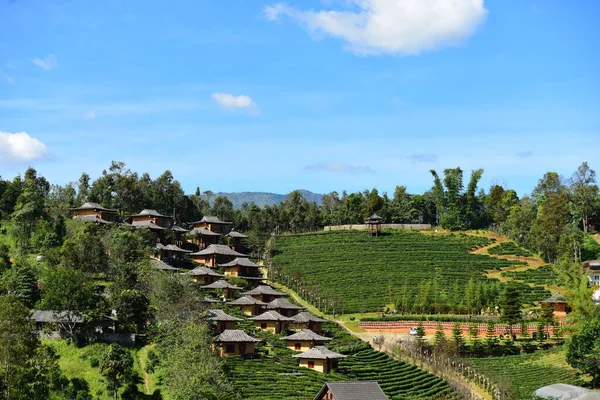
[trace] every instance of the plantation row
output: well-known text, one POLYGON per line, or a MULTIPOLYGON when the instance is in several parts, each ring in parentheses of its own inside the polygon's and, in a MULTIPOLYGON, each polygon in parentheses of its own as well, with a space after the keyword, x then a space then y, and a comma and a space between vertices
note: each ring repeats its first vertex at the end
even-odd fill
POLYGON ((551 265, 545 265, 538 268, 521 271, 511 271, 503 272, 502 276, 515 280, 522 281, 539 285, 561 285, 562 283, 560 278, 551 265))
POLYGON ((535 255, 529 251, 518 246, 512 242, 505 242, 491 248, 487 249, 489 254, 500 255, 511 255, 525 257, 531 257, 535 255))
POLYGON ((465 359, 464 362, 470 365, 479 373, 484 375, 508 392, 512 394, 511 398, 519 400, 530 400, 535 389, 558 382, 576 385, 582 385, 576 370, 567 365, 564 359, 564 351, 562 347, 549 350, 539 351, 534 353, 500 357, 478 358, 465 359))
POLYGON ((282 343, 271 336, 265 346, 259 346, 258 351, 264 354, 260 358, 249 360, 233 357, 224 360, 224 371, 230 378, 241 397, 249 399, 282 399, 295 400, 302 399, 311 400, 326 381, 376 380, 390 399, 426 399, 455 398, 454 391, 445 381, 414 366, 391 358, 383 353, 376 352, 367 344, 352 336, 334 324, 327 324, 325 336, 335 337, 327 346, 331 350, 348 355, 346 359, 340 360, 338 372, 326 375, 304 368, 298 367, 297 360, 290 356, 297 353, 283 347, 282 343))
MULTIPOLYGON (((469 280, 488 284, 492 283, 482 272, 525 263, 469 253, 473 249, 492 243, 488 238, 463 235, 429 234, 411 231, 399 231, 376 237, 369 237, 365 232, 345 231, 281 236, 277 237, 271 272, 272 278, 297 289, 304 298, 326 310, 350 313, 382 310, 387 304, 394 303, 407 291, 403 288, 409 287, 411 293, 410 306, 406 311, 415 312, 460 312, 460 304, 447 304, 448 308, 438 308, 437 303, 444 303, 436 298, 430 301, 422 297, 426 286, 430 286, 431 296, 450 299, 455 302, 464 298, 464 291, 469 280), (436 310, 424 310, 433 304, 436 310), (455 291, 455 286, 460 289, 459 296, 455 291)), ((530 303, 550 296, 539 287, 532 288, 521 284, 523 302, 530 303)), ((491 305, 490 301, 481 301, 480 306, 491 305)), ((463 304, 462 309, 469 307, 463 304)))

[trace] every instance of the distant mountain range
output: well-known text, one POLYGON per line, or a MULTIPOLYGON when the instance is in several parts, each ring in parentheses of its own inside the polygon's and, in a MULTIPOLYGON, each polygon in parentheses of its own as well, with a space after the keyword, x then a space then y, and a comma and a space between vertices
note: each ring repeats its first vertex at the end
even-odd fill
MULTIPOLYGON (((287 198, 287 194, 280 194, 264 192, 221 192, 215 194, 227 197, 233 204, 234 208, 240 208, 245 201, 249 204, 253 203, 263 208, 266 205, 277 205, 287 198)), ((310 202, 315 202, 320 206, 323 195, 311 192, 311 191, 301 189, 299 190, 306 199, 310 202)))

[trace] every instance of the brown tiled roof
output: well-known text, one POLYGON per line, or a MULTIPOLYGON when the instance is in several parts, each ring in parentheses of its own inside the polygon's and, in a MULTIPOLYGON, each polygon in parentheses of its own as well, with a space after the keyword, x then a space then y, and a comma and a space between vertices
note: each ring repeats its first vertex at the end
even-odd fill
POLYGON ((242 321, 242 319, 228 315, 223 310, 217 309, 212 309, 208 311, 206 319, 210 321, 217 321, 224 322, 222 321, 235 322, 242 321))
POLYGON ((116 213, 118 211, 110 209, 107 209, 94 202, 87 202, 82 205, 82 206, 75 208, 70 209, 73 211, 86 210, 92 210, 106 212, 112 213, 116 213))
POLYGON ((178 246, 171 244, 164 246, 165 250, 180 252, 187 253, 191 253, 191 251, 179 248, 178 246))
POLYGON ((224 264, 219 264, 220 267, 225 267, 242 266, 247 267, 260 268, 261 266, 251 261, 247 258, 238 258, 240 257, 236 258, 232 261, 224 264))
POLYGON ((150 229, 164 230, 165 228, 162 227, 155 224, 151 221, 147 220, 143 221, 133 221, 131 225, 136 228, 141 229, 145 228, 150 229))
POLYGON ((332 339, 317 334, 311 330, 307 329, 302 330, 289 336, 282 337, 283 340, 288 340, 293 341, 291 340, 304 341, 328 341, 332 339))
POLYGON ((112 223, 99 217, 95 215, 78 215, 77 214, 76 219, 83 222, 91 222, 103 224, 109 224, 112 223))
POLYGON ((192 276, 209 276, 220 277, 224 277, 224 275, 219 274, 210 268, 198 266, 191 270, 185 273, 186 274, 192 276))
POLYGON ((188 232, 188 235, 195 236, 199 235, 202 236, 221 236, 221 234, 212 231, 205 228, 193 228, 192 230, 188 232))
POLYGON ((247 257, 249 256, 238 252, 233 250, 229 247, 225 245, 215 244, 211 244, 206 248, 200 251, 190 254, 193 255, 214 255, 212 254, 221 255, 231 256, 238 257, 247 257))
POLYGON ((253 342, 258 342, 261 341, 248 335, 243 331, 241 330, 224 330, 222 333, 214 338, 214 341, 219 342, 244 342, 248 343, 253 342))
POLYGON ((327 382, 323 387, 319 393, 313 400, 317 400, 323 398, 328 390, 336 400, 389 400, 379 385, 376 381, 347 381, 345 382, 327 382))
POLYGON ((224 280, 221 279, 208 285, 202 286, 203 289, 228 289, 239 290, 243 288, 233 285, 230 284, 224 280))
POLYGON ((347 356, 333 352, 329 350, 323 346, 316 346, 301 354, 293 355, 292 357, 304 359, 335 359, 346 358, 347 356))
POLYGON ((174 225, 169 228, 173 231, 186 233, 190 231, 186 229, 177 225, 174 225))
POLYGON ((267 304, 268 303, 262 302, 250 296, 243 296, 226 304, 233 305, 259 305, 263 306, 267 304))
POLYGON ((214 216, 204 216, 201 220, 197 221, 191 222, 192 226, 194 224, 204 223, 217 224, 221 224, 228 225, 232 224, 231 222, 221 221, 218 217, 214 216))
POLYGON ((280 321, 289 322, 292 320, 291 319, 282 315, 275 311, 267 311, 257 316, 249 318, 250 320, 259 321, 280 321))
POLYGON ((155 210, 151 209, 144 209, 139 213, 135 215, 130 216, 129 218, 134 217, 149 216, 153 217, 166 218, 171 218, 171 216, 169 216, 161 214, 155 210))
POLYGON ((267 309, 283 309, 298 310, 306 308, 301 306, 295 305, 293 304, 286 299, 282 298, 277 298, 267 304, 267 309))
POLYGON ((283 296, 287 296, 287 294, 279 292, 275 290, 271 287, 266 285, 261 285, 249 291, 240 294, 243 295, 262 295, 283 296))
POLYGON ((291 317, 294 321, 296 323, 320 322, 323 323, 329 322, 330 321, 324 319, 318 318, 307 312, 301 312, 291 317))

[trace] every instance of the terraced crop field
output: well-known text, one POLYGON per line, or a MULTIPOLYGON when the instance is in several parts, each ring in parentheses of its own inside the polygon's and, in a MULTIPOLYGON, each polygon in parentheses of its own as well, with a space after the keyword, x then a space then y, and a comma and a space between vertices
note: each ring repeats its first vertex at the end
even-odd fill
MULTIPOLYGON (((413 231, 394 231, 378 237, 370 237, 364 231, 339 231, 277 236, 273 265, 273 278, 287 285, 290 279, 299 279, 306 289, 320 298, 342 302, 345 313, 376 311, 389 303, 391 293, 398 293, 406 282, 410 287, 417 287, 421 282, 431 280, 436 276, 444 287, 452 287, 456 282, 463 289, 471 276, 477 280, 489 282, 483 271, 524 264, 524 262, 497 258, 478 254, 470 254, 471 250, 494 243, 489 238, 460 234, 430 234, 413 231)), ((520 283, 523 293, 523 301, 532 302, 551 296, 541 287, 532 287, 520 283)))
POLYGON ((491 380, 512 393, 511 399, 522 400, 530 400, 534 391, 541 387, 558 382, 576 385, 581 385, 582 383, 577 371, 566 364, 563 347, 549 350, 539 351, 534 353, 511 356, 468 359, 464 359, 465 363, 470 364, 478 373, 482 373, 491 380))
POLYGON ((560 278, 551 265, 544 265, 538 268, 521 271, 511 271, 503 272, 502 276, 518 281, 522 281, 539 285, 544 285, 548 286, 553 285, 561 285, 561 281, 560 278))
POLYGON ((531 257, 535 255, 529 251, 518 246, 512 242, 505 242, 487 249, 489 254, 500 255, 511 255, 525 257, 531 257))
POLYGON ((339 372, 325 375, 305 368, 299 368, 297 359, 291 357, 295 352, 284 348, 282 344, 265 348, 260 346, 258 351, 268 350, 268 354, 252 360, 243 360, 237 356, 224 360, 224 370, 243 399, 255 399, 312 400, 325 381, 376 380, 391 400, 420 399, 457 399, 454 391, 445 381, 414 366, 391 358, 383 353, 377 352, 364 343, 333 324, 327 324, 325 336, 335 337, 326 347, 349 356, 339 362, 339 372))

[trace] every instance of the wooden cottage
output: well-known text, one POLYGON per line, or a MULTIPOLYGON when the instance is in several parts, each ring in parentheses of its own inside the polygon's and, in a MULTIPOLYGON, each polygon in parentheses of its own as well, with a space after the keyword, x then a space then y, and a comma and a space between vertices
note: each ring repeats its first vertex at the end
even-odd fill
POLYGON ((320 335, 308 329, 304 329, 300 331, 288 336, 283 337, 282 340, 285 340, 289 349, 297 351, 306 351, 316 346, 325 344, 323 343, 332 339, 320 335))
POLYGON ((118 218, 118 214, 116 210, 107 209, 94 202, 85 202, 82 206, 75 208, 70 209, 73 213, 75 218, 85 222, 90 222, 103 223, 116 222, 118 218))
POLYGON ((210 284, 203 286, 202 285, 202 289, 210 290, 214 290, 218 293, 220 297, 227 299, 228 298, 234 298, 236 291, 240 290, 243 288, 230 284, 226 281, 221 279, 210 284))
POLYGON ((215 329, 217 333, 221 333, 227 330, 234 330, 236 322, 242 321, 242 319, 228 315, 223 310, 217 309, 212 309, 208 311, 206 320, 210 321, 215 323, 215 329))
POLYGON ((375 213, 369 217, 365 219, 365 223, 368 231, 371 236, 378 236, 381 232, 382 222, 382 218, 375 213))
POLYGON ((274 334, 278 334, 282 331, 286 329, 287 323, 291 321, 289 318, 282 315, 275 311, 268 311, 254 317, 248 318, 254 321, 255 327, 256 327, 262 330, 267 330, 274 334))
POLYGON ((184 273, 185 274, 191 277, 192 281, 204 284, 204 285, 208 285, 217 281, 224 277, 224 275, 219 274, 215 272, 215 271, 211 269, 206 267, 199 266, 189 271, 184 273))
POLYGON ((136 227, 147 227, 150 229, 156 229, 150 227, 157 226, 163 228, 169 228, 172 224, 173 219, 169 216, 161 214, 155 210, 149 209, 144 209, 140 213, 128 217, 129 222, 136 227))
POLYGON ((200 249, 204 249, 212 244, 218 244, 219 240, 222 236, 220 233, 217 233, 205 228, 194 228, 189 232, 187 234, 188 239, 194 244, 200 247, 200 249))
POLYGON ((329 382, 325 383, 321 390, 313 400, 367 400, 389 400, 379 385, 376 381, 347 381, 345 382, 329 382))
POLYGON ((264 308, 267 304, 256 299, 250 296, 243 296, 235 300, 227 303, 229 306, 240 309, 245 314, 250 316, 254 316, 259 314, 263 312, 264 308))
POLYGON ((216 352, 219 356, 223 357, 240 355, 241 356, 255 354, 255 345, 259 340, 248 335, 241 330, 224 330, 221 334, 214 338, 216 352))
POLYGON ((307 312, 301 312, 291 317, 293 321, 289 326, 293 329, 309 329, 317 333, 321 333, 323 330, 323 324, 328 322, 330 322, 324 319, 318 318, 307 312))
POLYGON ((155 248, 155 258, 162 260, 165 259, 170 259, 183 260, 185 257, 185 255, 191 253, 191 251, 183 249, 173 244, 165 245, 157 241, 155 248))
POLYGON ((251 296, 260 301, 267 303, 271 302, 273 299, 285 296, 288 294, 279 292, 275 290, 271 287, 266 285, 259 285, 259 286, 249 291, 240 294, 244 296, 247 295, 251 296))
POLYGON ((223 235, 227 234, 232 223, 231 222, 221 221, 218 217, 214 216, 204 216, 201 220, 190 223, 193 228, 204 228, 208 230, 218 234, 223 235))
POLYGON ((347 356, 333 352, 322 346, 316 346, 300 354, 291 356, 299 359, 299 366, 312 369, 319 372, 326 373, 334 372, 337 368, 337 363, 339 359, 346 358, 347 356))
POLYGON ((237 257, 246 258, 249 256, 238 252, 225 245, 211 244, 206 248, 197 252, 190 254, 190 257, 195 261, 211 267, 216 267, 220 264, 225 264, 231 262, 237 257))
POLYGON ((547 299, 540 301, 541 307, 552 307, 555 315, 558 316, 563 316, 567 314, 570 310, 568 303, 565 297, 561 293, 557 293, 547 299))
POLYGON ((239 258, 239 257, 228 263, 218 265, 224 268, 225 275, 230 276, 242 278, 246 280, 251 283, 259 283, 265 279, 262 275, 260 270, 261 266, 254 263, 247 258, 239 258))
POLYGON ((291 317, 297 314, 301 310, 305 309, 305 307, 300 306, 293 304, 285 298, 277 298, 268 303, 266 307, 268 311, 269 310, 277 311, 279 313, 287 317, 291 317))
POLYGON ((230 241, 230 245, 235 249, 238 249, 242 247, 242 241, 247 238, 248 238, 248 236, 233 230, 228 233, 224 236, 230 241))
POLYGON ((183 247, 185 242, 185 237, 190 231, 184 228, 177 225, 171 225, 170 230, 174 233, 175 237, 175 245, 180 246, 178 247, 183 247))

